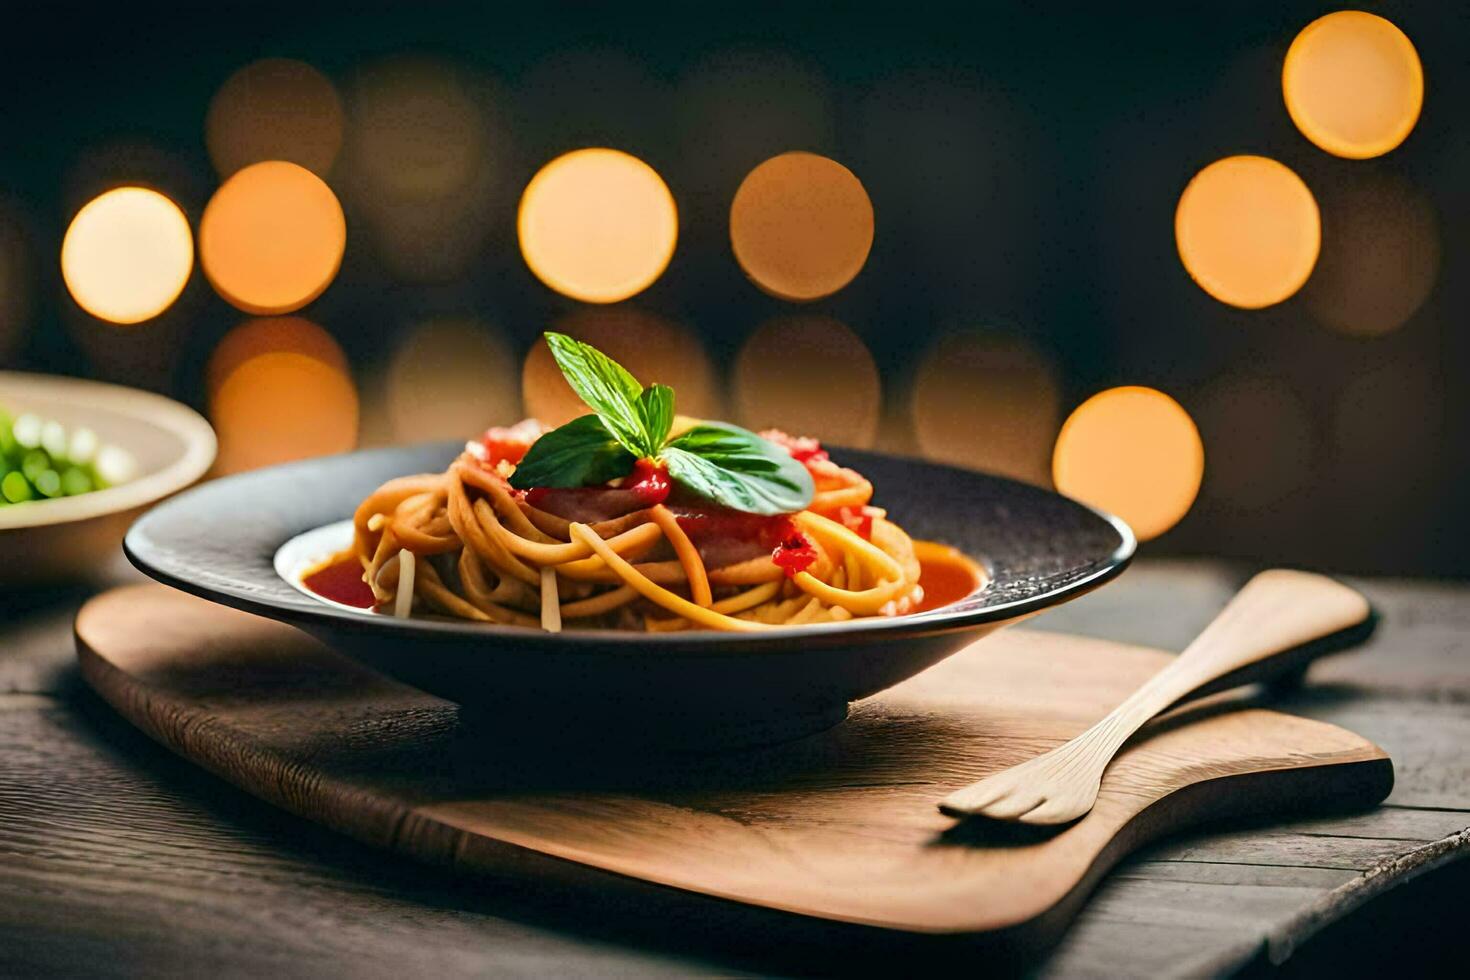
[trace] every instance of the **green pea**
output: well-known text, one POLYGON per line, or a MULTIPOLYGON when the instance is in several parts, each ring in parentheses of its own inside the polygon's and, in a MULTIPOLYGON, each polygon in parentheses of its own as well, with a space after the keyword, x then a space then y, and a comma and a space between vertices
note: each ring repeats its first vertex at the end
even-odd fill
POLYGON ((18 471, 12 471, 5 474, 0 481, 0 493, 8 502, 17 503, 31 499, 34 495, 30 484, 22 473, 18 471))
POLYGON ((79 467, 73 466, 65 470, 61 476, 61 490, 67 496, 75 496, 90 492, 93 488, 93 483, 85 470, 79 467))
POLYGON ((22 460, 20 469, 24 476, 30 483, 35 484, 40 474, 52 468, 51 459, 45 451, 40 449, 33 449, 26 453, 22 460))

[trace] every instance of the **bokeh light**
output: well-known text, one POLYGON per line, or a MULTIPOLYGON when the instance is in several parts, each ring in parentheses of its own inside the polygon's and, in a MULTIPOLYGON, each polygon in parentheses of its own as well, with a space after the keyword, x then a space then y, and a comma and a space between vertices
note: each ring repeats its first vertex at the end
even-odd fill
POLYGON ((548 287, 573 298, 594 303, 612 303, 631 297, 651 285, 663 272, 672 257, 678 234, 677 209, 667 185, 649 165, 627 153, 603 147, 570 152, 546 164, 526 187, 521 200, 517 224, 522 254, 531 270, 548 287))
POLYGON ((419 57, 396 57, 373 63, 356 74, 348 91, 350 125, 341 170, 345 196, 355 218, 362 217, 375 254, 400 279, 416 282, 449 280, 469 269, 497 227, 492 211, 503 198, 507 129, 496 110, 503 100, 488 80, 455 64, 419 57))
POLYGON ((878 432, 882 400, 880 378, 872 355, 861 339, 845 325, 832 317, 800 314, 768 320, 747 339, 736 360, 732 383, 738 422, 753 429, 777 427, 797 435, 810 435, 839 445, 870 447, 878 432))
POLYGON ((1385 333, 1402 325, 1422 306, 1434 286, 1440 265, 1440 236, 1434 208, 1426 197, 1402 178, 1381 174, 1354 174, 1322 196, 1323 219, 1330 232, 1324 239, 1321 258, 1301 296, 1313 315, 1326 325, 1351 334, 1370 336, 1385 333))
POLYGON ((967 329, 944 334, 926 351, 916 371, 909 402, 918 444, 926 458, 992 472, 1040 485, 1049 485, 1051 452, 1060 422, 1060 389, 1055 368, 1046 356, 1022 339, 967 329))
POLYGON ((1053 478, 1058 492, 1123 518, 1141 540, 1153 539, 1173 527, 1189 510, 1201 486, 1205 454, 1199 433, 1188 413, 1170 396, 1148 387, 1128 386, 1106 390, 1088 399, 1069 416, 1058 435, 1053 457, 1053 478))
POLYGON ((459 69, 443 62, 403 56, 371 65, 358 76, 352 89, 350 146, 353 162, 373 189, 393 196, 427 198, 443 196, 463 188, 482 165, 489 135, 468 78, 459 69))
POLYGON ((215 472, 227 474, 302 458, 347 451, 356 445, 359 411, 358 393, 339 346, 321 327, 301 317, 246 321, 221 340, 205 372, 210 386, 209 414, 220 441, 215 472))
POLYGON ((195 215, 215 186, 214 175, 194 158, 182 154, 178 150, 144 138, 130 137, 104 140, 79 149, 61 177, 61 197, 64 209, 73 214, 105 191, 126 187, 141 187, 159 190, 188 215, 195 215))
POLYGON ((188 220, 177 205, 159 192, 141 187, 122 187, 105 192, 88 203, 72 218, 61 247, 62 276, 73 299, 92 316, 120 324, 132 324, 153 318, 170 306, 183 290, 193 266, 194 246, 188 220))
POLYGON ((749 172, 764 160, 796 148, 833 156, 839 148, 831 84, 816 66, 778 48, 740 47, 704 55, 677 84, 675 106, 678 141, 678 170, 669 175, 677 180, 679 204, 684 217, 683 240, 691 262, 679 269, 678 283, 694 297, 711 288, 724 288, 729 276, 729 219, 732 194, 749 172))
POLYGON ((387 409, 393 437, 400 442, 419 442, 437 439, 468 438, 493 425, 510 425, 520 419, 519 361, 504 335, 468 317, 441 317, 425 321, 409 330, 394 353, 386 377, 387 409))
POLYGON ((205 379, 208 402, 212 404, 224 383, 238 367, 257 356, 278 352, 289 352, 316 359, 335 372, 345 375, 349 373, 348 361, 338 342, 323 328, 309 319, 297 316, 250 318, 227 332, 212 351, 206 366, 205 379))
MULTIPOLYGON (((581 308, 559 319, 552 328, 597 347, 624 366, 643 384, 660 383, 672 386, 676 393, 676 410, 681 414, 704 418, 720 418, 722 401, 712 364, 698 337, 685 327, 631 306, 581 308)), ((527 354, 522 370, 522 391, 526 414, 551 425, 559 425, 589 411, 564 380, 543 338, 538 338, 527 354)))
POLYGON ((1321 221, 1316 201, 1303 181, 1291 169, 1269 158, 1245 155, 1225 158, 1207 166, 1192 179, 1180 197, 1175 216, 1176 243, 1185 268, 1200 287, 1221 302, 1248 309, 1267 307, 1291 297, 1308 279, 1317 260, 1321 242, 1321 221))
POLYGON ((858 178, 840 163, 816 154, 798 151, 781 154, 760 164, 745 177, 734 196, 730 213, 730 232, 733 251, 740 266, 758 287, 779 298, 805 302, 829 295, 846 286, 861 271, 871 249, 874 235, 874 215, 871 201, 858 178))
POLYGON ((200 225, 200 256, 206 275, 222 297, 244 311, 263 314, 285 313, 301 308, 319 296, 337 275, 345 248, 346 232, 345 217, 334 193, 320 178, 299 165, 282 161, 266 161, 242 169, 222 185, 206 206, 200 225))
POLYGON ((1282 68, 1282 89, 1289 114, 1300 131, 1318 147, 1337 156, 1360 159, 1383 155, 1400 145, 1416 125, 1422 106, 1424 90, 1423 70, 1413 43, 1396 25, 1380 16, 1357 10, 1344 10, 1322 16, 1303 29, 1292 42, 1282 68))
POLYGON ((1308 410, 1294 389, 1280 378, 1251 373, 1225 376, 1208 384, 1196 400, 1196 416, 1203 440, 1210 445, 1210 467, 1202 493, 1227 512, 1259 512, 1278 506, 1313 481, 1318 469, 1317 438, 1308 410))
MULTIPOLYGON (((174 182, 154 182, 153 178, 176 172, 177 159, 145 143, 110 144, 89 153, 69 172, 67 198, 77 201, 79 215, 85 205, 120 190, 141 191, 135 202, 150 217, 131 230, 154 238, 154 245, 144 247, 128 239, 121 222, 112 230, 124 236, 85 262, 76 262, 73 276, 68 273, 68 257, 81 259, 84 252, 69 256, 63 242, 62 278, 75 302, 63 302, 56 312, 70 346, 84 355, 87 374, 101 380, 164 391, 171 389, 192 328, 197 327, 197 312, 208 291, 188 288, 194 265, 195 242, 187 220, 173 196, 174 182), (81 301, 81 295, 113 302, 135 291, 142 290, 124 328, 81 301), (122 282, 99 293, 111 276, 122 277, 122 282), (160 195, 143 187, 170 187, 170 195, 160 195), (106 187, 113 188, 97 197, 80 195, 106 187), (143 266, 137 275, 128 275, 136 262, 143 266), (114 183, 119 176, 129 177, 128 184, 114 183)), ((36 340, 55 342, 47 330, 36 340)))
POLYGON ((288 58, 267 58, 248 64, 231 75, 213 96, 205 121, 205 142, 217 172, 226 178, 247 165, 267 160, 283 160, 295 163, 323 177, 329 172, 341 149, 344 129, 344 114, 341 101, 331 81, 309 64, 288 58))

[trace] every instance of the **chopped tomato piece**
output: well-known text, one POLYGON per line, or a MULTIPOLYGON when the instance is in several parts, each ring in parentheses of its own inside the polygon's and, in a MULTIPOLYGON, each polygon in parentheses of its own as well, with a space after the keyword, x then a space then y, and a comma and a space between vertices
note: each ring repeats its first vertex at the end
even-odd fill
POLYGON ((817 559, 818 553, 813 543, 803 534, 797 531, 777 545, 772 554, 772 561, 784 570, 786 577, 791 578, 810 567, 817 559))
POLYGON ((760 432, 760 436, 785 448, 793 458, 800 462, 805 463, 824 461, 830 458, 828 453, 816 438, 801 436, 792 436, 781 430, 770 429, 760 432))
POLYGON ((668 498, 672 485, 666 468, 645 457, 635 462, 632 473, 624 479, 623 489, 633 492, 644 502, 644 506, 653 506, 663 502, 668 498))
POLYGON ((493 470, 502 460, 517 465, 532 445, 547 429, 536 419, 526 419, 510 427, 491 427, 481 436, 479 443, 485 452, 480 459, 487 469, 493 470))
POLYGON ((866 540, 871 539, 874 518, 877 514, 877 509, 869 506, 856 507, 844 506, 839 509, 836 518, 842 524, 866 540))

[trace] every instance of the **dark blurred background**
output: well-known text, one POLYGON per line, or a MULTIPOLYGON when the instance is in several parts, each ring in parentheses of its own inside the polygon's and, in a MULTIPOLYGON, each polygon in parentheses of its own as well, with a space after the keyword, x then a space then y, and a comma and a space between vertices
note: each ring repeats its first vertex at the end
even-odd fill
MULTIPOLYGON (((1424 111, 1406 142, 1379 158, 1355 161, 1325 154, 1297 131, 1282 102, 1281 64, 1293 37, 1329 5, 1278 2, 1167 6, 887 5, 871 11, 832 6, 569 4, 198 6, 180 10, 56 8, 0 39, 0 366, 120 381, 168 393, 208 412, 222 435, 221 471, 295 455, 470 432, 536 407, 538 373, 522 366, 539 332, 554 326, 580 333, 680 389, 683 408, 1048 481, 1059 425, 1088 396, 1117 385, 1146 385, 1173 396, 1197 423, 1205 449, 1204 482, 1192 510, 1144 554, 1200 554, 1392 574, 1470 575, 1465 494, 1470 393, 1460 377, 1470 351, 1470 267, 1466 267, 1470 11, 1461 3, 1370 4, 1411 38, 1425 69, 1424 111), (332 384, 307 370, 252 387, 270 406, 220 398, 208 369, 222 340, 250 317, 216 295, 197 266, 181 298, 160 317, 124 328, 87 315, 66 292, 57 258, 71 216, 103 189, 134 182, 163 191, 197 221, 223 176, 206 142, 206 117, 231 75, 263 58, 300 59, 330 79, 342 109, 301 107, 293 134, 329 129, 316 167, 342 200, 349 233, 337 280, 265 344, 310 353, 323 331, 347 356, 332 384), (516 245, 516 200, 540 165, 582 146, 615 146, 651 164, 679 204, 679 245, 665 274, 623 304, 593 307, 556 294, 530 273, 516 245), (1236 309, 1211 297, 1185 273, 1174 239, 1174 210, 1189 179, 1212 161, 1243 152, 1276 158, 1306 181, 1321 208, 1322 254, 1311 280, 1292 298, 1263 310, 1236 309), (741 178, 769 156, 798 148, 830 156, 855 172, 873 202, 877 230, 867 264, 847 288, 809 304, 786 303, 754 287, 731 256, 729 206, 741 178)), ((216 110, 217 140, 243 125, 225 106, 216 110)))

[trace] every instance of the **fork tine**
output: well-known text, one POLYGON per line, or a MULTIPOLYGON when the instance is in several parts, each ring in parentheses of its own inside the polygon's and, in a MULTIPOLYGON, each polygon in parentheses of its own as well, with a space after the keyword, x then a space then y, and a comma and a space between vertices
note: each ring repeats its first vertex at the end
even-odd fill
POLYGON ((953 816, 964 816, 980 812, 983 808, 1004 797, 1012 790, 1014 784, 1009 781, 996 778, 989 778, 953 793, 939 804, 941 811, 953 816))
POLYGON ((1018 793, 1012 793, 987 805, 980 811, 985 815, 996 819, 1013 820, 1043 804, 1047 798, 1033 791, 1025 791, 1018 793))
POLYGON ((1052 799, 1044 801, 1033 809, 1018 817, 1020 821, 1031 825, 1046 826, 1068 823, 1080 816, 1075 805, 1064 799, 1052 799))
POLYGON ((1019 820, 1031 824, 1063 824, 1086 814, 1096 803, 1100 777, 1117 752, 1140 727, 1171 705, 1205 691, 1221 680, 1238 683, 1243 675, 1254 679, 1299 663, 1296 658, 1305 645, 1367 622, 1372 612, 1365 598, 1346 586, 1315 574, 1277 569, 1263 572, 1252 579, 1190 645, 1101 719, 1065 743, 968 788, 953 791, 939 806, 952 817, 981 813, 999 820, 1019 820), (1003 781, 1004 790, 997 791, 996 780, 1003 781))

